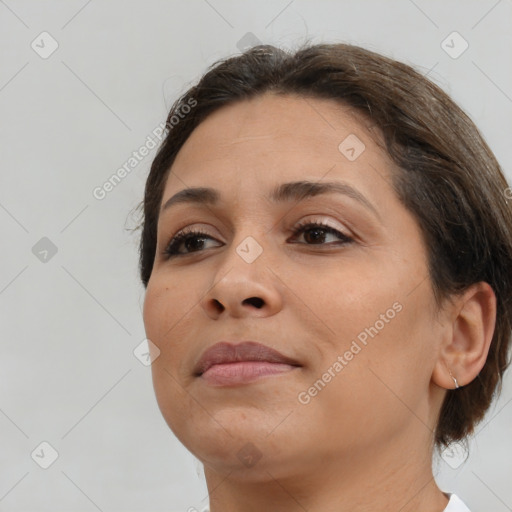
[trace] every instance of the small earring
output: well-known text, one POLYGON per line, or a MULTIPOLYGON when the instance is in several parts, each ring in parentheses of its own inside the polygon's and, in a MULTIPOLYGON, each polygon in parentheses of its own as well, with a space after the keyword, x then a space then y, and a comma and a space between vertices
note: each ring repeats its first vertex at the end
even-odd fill
POLYGON ((457 381, 457 380, 452 374, 450 370, 448 370, 450 375, 454 381, 455 385, 455 389, 458 389, 460 387, 457 381))

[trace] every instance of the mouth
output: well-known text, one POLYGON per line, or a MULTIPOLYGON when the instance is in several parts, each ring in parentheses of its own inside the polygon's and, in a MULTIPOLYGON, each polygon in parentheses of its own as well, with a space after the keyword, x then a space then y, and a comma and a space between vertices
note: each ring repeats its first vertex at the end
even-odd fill
POLYGON ((297 361, 265 345, 252 341, 244 341, 237 344, 233 344, 226 342, 220 342, 207 349, 202 355, 195 368, 195 376, 214 386, 225 386, 252 382, 263 377, 274 376, 302 367, 297 361))

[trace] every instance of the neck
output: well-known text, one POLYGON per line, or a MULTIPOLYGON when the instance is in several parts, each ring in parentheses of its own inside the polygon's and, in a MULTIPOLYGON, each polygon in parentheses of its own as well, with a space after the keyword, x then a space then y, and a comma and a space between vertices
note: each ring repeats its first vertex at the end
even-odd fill
POLYGON ((308 461, 305 467, 299 468, 297 464, 284 465, 284 461, 272 461, 265 463, 263 457, 253 468, 242 470, 230 468, 223 473, 205 465, 205 475, 210 497, 210 512, 254 512, 284 510, 291 512, 386 512, 393 510, 404 512, 442 512, 449 501, 436 485, 432 472, 432 453, 425 453, 404 447, 403 438, 387 445, 386 450, 369 450, 365 458, 350 452, 341 457, 338 453, 330 459, 308 461))

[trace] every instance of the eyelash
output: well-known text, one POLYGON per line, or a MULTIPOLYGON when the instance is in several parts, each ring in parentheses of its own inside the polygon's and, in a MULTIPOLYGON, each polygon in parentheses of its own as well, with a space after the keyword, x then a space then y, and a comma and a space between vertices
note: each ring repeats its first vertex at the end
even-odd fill
MULTIPOLYGON (((180 246, 183 241, 193 238, 213 238, 208 234, 199 230, 194 230, 186 228, 172 238, 164 250, 163 255, 165 259, 170 259, 179 256, 184 256, 200 252, 202 250, 186 253, 179 253, 175 250, 180 246)), ((303 221, 293 228, 292 232, 292 236, 295 237, 302 232, 315 228, 322 228, 323 231, 338 236, 341 241, 335 245, 346 245, 354 242, 354 239, 337 230, 331 226, 321 222, 315 222, 303 221)), ((333 243, 327 244, 305 244, 310 246, 321 245, 333 245, 333 243)))

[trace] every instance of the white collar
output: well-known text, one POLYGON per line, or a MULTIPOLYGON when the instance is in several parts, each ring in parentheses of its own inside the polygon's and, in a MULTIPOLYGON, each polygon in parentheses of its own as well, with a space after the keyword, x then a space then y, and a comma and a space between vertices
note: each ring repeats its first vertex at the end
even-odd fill
POLYGON ((446 496, 449 497, 449 502, 447 506, 444 510, 444 512, 470 512, 470 511, 467 506, 463 503, 463 501, 454 494, 445 493, 446 496))

